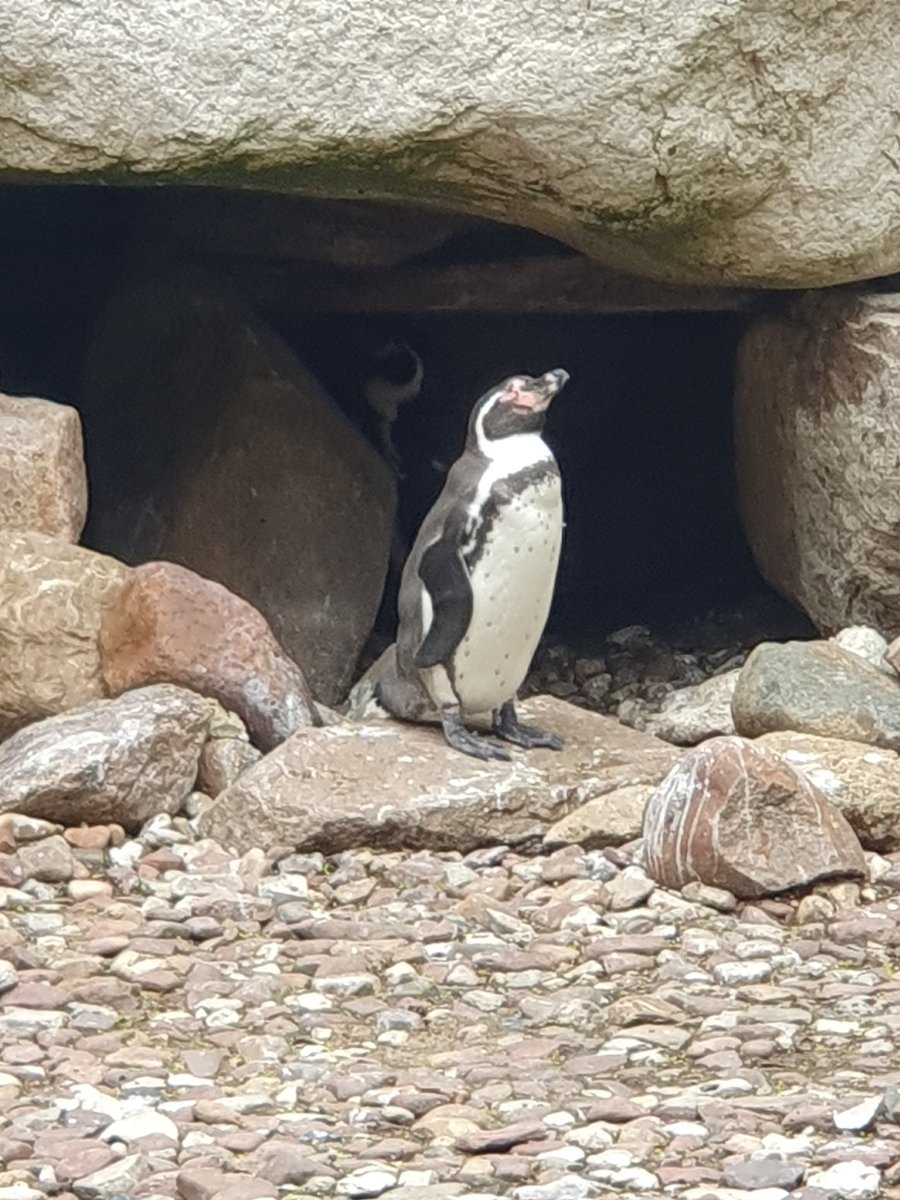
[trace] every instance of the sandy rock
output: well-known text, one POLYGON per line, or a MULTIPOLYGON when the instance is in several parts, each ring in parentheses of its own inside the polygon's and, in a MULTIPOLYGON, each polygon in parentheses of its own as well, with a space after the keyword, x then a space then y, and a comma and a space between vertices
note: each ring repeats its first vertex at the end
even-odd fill
POLYGON ((642 829, 644 808, 655 788, 652 783, 625 786, 590 801, 555 822, 545 834, 544 847, 549 850, 565 845, 578 844, 586 850, 621 845, 639 837, 642 829))
POLYGON ((762 643, 752 651, 739 676, 732 703, 735 725, 740 734, 750 738, 782 729, 870 744, 900 750, 900 683, 832 642, 814 642, 762 643))
POLYGON ((278 337, 205 279, 186 273, 139 286, 116 297, 100 326, 89 359, 85 388, 85 418, 105 423, 110 450, 91 467, 96 511, 106 514, 92 529, 93 542, 131 562, 157 558, 174 561, 220 583, 260 610, 286 654, 300 665, 316 697, 330 704, 342 697, 378 609, 387 568, 395 502, 395 484, 387 466, 278 337), (147 439, 148 451, 123 482, 114 449, 128 462, 135 440, 147 439), (153 435, 144 431, 152 411, 153 435))
POLYGON ((0 738, 28 723, 104 696, 97 641, 102 609, 116 597, 127 579, 128 569, 116 560, 39 533, 0 533, 0 738))
POLYGON ((568 742, 564 751, 515 752, 513 763, 480 763, 448 748, 437 729, 385 721, 299 731, 222 793, 200 820, 202 833, 227 845, 253 846, 284 845, 330 853, 361 845, 467 850, 497 843, 515 844, 541 837, 547 826, 585 802, 629 784, 658 782, 677 759, 679 753, 658 740, 552 698, 541 697, 520 706, 533 721, 562 734, 568 742))
POLYGON ((841 630, 830 640, 841 648, 862 658, 872 666, 891 675, 892 667, 886 656, 889 648, 887 640, 876 630, 867 626, 848 626, 841 630))
POLYGON ((806 885, 829 876, 865 875, 865 857, 848 823, 814 785, 770 749, 738 737, 714 738, 686 754, 649 800, 644 819, 644 865, 650 875, 665 887, 678 888, 693 880, 726 889, 743 900, 806 885))
POLYGON ((66 714, 45 719, 19 731, 0 745, 0 811, 13 811, 56 821, 65 825, 115 823, 133 831, 158 812, 176 813, 194 785, 200 751, 206 737, 209 718, 207 702, 189 692, 171 685, 158 685, 133 691, 117 699, 96 701, 66 714))
POLYGON ((841 811, 866 849, 887 853, 900 851, 900 756, 894 751, 836 738, 825 738, 785 731, 763 735, 757 744, 768 746, 819 789, 832 804, 841 811))
POLYGON ((154 9, 139 9, 124 23, 107 7, 47 9, 31 0, 2 31, 9 57, 28 86, 12 88, 0 150, 4 171, 57 178, 123 171, 145 180, 234 181, 270 190, 322 190, 330 196, 422 197, 445 209, 519 222, 571 242, 619 266, 674 278, 813 286, 882 275, 900 268, 900 225, 895 198, 895 10, 889 0, 861 0, 848 21, 846 6, 764 6, 753 0, 717 0, 677 9, 625 0, 612 12, 603 7, 522 6, 513 0, 443 9, 378 5, 348 24, 339 6, 226 1, 216 7, 188 0, 170 13, 162 38, 154 9))
POLYGON ((900 388, 900 294, 843 294, 806 296, 788 315, 758 320, 745 335, 739 350, 736 374, 735 445, 740 510, 749 543, 762 574, 782 594, 801 607, 824 633, 859 623, 892 632, 900 628, 900 543, 895 535, 900 519, 900 493, 893 478, 900 448, 900 417, 894 400, 900 388))
POLYGON ((17 859, 23 870, 25 877, 48 883, 59 883, 71 880, 74 870, 74 857, 68 844, 60 835, 56 835, 22 847, 17 854, 17 859))
POLYGON ((267 752, 302 726, 320 723, 311 693, 299 667, 282 650, 260 612, 222 586, 173 563, 151 563, 134 568, 123 590, 103 613, 99 640, 103 678, 110 696, 149 684, 170 682, 210 697, 241 717, 256 745, 267 752))
POLYGON ((651 715, 645 722, 645 731, 678 745, 693 745, 713 736, 734 734, 735 730, 731 709, 731 703, 739 672, 738 668, 719 675, 713 676, 699 684, 677 690, 665 698, 659 712, 651 715))
POLYGON ((13 397, 0 394, 0 529, 8 531, 37 532, 76 543, 83 528, 87 510, 87 482, 82 450, 81 422, 77 411, 72 407, 33 397, 13 397))

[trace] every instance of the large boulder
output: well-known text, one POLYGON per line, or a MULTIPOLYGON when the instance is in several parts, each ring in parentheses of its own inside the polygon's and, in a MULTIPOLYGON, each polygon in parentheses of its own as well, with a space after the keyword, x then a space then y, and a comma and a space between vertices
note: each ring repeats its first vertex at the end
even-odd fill
POLYGON ((656 739, 554 698, 540 697, 521 705, 523 715, 567 738, 564 751, 515 752, 512 763, 480 762, 447 747, 438 728, 379 721, 301 730, 228 787, 201 818, 202 833, 230 847, 285 845, 331 853, 362 846, 468 851, 481 845, 536 843, 557 819, 595 798, 635 784, 657 783, 677 760, 681 752, 656 739))
POLYGON ((892 0, 773 6, 756 0, 707 0, 689 7, 624 0, 615 5, 523 5, 514 0, 446 7, 373 3, 348 18, 342 6, 313 2, 184 0, 176 7, 132 6, 125 21, 115 6, 47 5, 23 0, 0 19, 0 40, 11 84, 4 98, 0 169, 20 177, 203 182, 333 195, 408 198, 530 226, 576 245, 616 266, 692 281, 821 285, 900 269, 900 208, 896 203, 896 11, 892 0))
POLYGON ((387 568, 395 505, 395 485, 387 466, 278 337, 204 278, 188 273, 139 284, 115 298, 100 325, 90 357, 84 403, 95 430, 94 507, 98 515, 88 530, 93 544, 130 562, 169 559, 222 584, 260 610, 286 653, 302 668, 317 699, 334 704, 344 693, 379 606, 387 568))
POLYGON ((900 681, 834 642, 814 642, 760 643, 750 654, 739 675, 732 699, 732 712, 737 733, 749 737, 788 730, 900 750, 900 681))
POLYGON ((844 875, 865 875, 865 854, 846 820, 805 777, 768 748, 737 736, 711 739, 686 754, 649 799, 644 818, 644 864, 649 874, 664 887, 679 888, 693 881, 727 889, 740 898, 751 899, 811 884, 817 880, 844 875))
POLYGON ((80 417, 74 408, 34 397, 14 397, 0 394, 0 529, 11 531, 33 531, 77 542, 84 525, 87 509, 87 482, 83 455, 80 417))
POLYGON ((117 597, 128 578, 128 568, 116 560, 41 533, 0 533, 0 739, 31 721, 104 697, 98 638, 103 609, 117 597))
POLYGON ((255 744, 266 752, 304 725, 319 725, 315 703, 301 670, 282 650, 260 612, 222 586, 173 563, 152 563, 134 568, 122 592, 103 612, 99 641, 104 682, 110 696, 148 684, 170 682, 215 699, 242 718, 255 744))
POLYGON ((169 684, 139 689, 117 699, 96 701, 69 713, 45 719, 19 731, 0 746, 0 812, 16 812, 67 825, 117 823, 132 832, 156 813, 176 813, 193 787, 210 720, 209 702, 185 690, 169 684))
POLYGON ((779 592, 802 608, 823 632, 831 633, 847 625, 865 624, 891 635, 900 629, 900 489, 896 486, 900 452, 900 294, 841 294, 806 297, 781 316, 760 318, 747 331, 740 346, 736 371, 735 446, 740 509, 748 541, 762 574, 779 592))

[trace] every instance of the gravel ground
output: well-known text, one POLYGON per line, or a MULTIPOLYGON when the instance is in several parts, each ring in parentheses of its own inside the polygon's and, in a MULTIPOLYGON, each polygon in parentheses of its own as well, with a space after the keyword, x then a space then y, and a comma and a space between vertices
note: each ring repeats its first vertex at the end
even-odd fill
POLYGON ((372 1197, 388 1192, 412 1200, 491 1194, 533 1200, 645 1195, 862 1200, 900 1194, 900 865, 870 855, 870 884, 835 884, 803 899, 738 906, 729 894, 690 885, 684 895, 655 889, 624 850, 525 857, 500 846, 468 854, 349 852, 331 858, 254 850, 232 860, 215 843, 194 841, 188 821, 158 817, 136 841, 105 825, 61 833, 33 819, 7 825, 8 853, 0 859, 0 1036, 0 1200, 63 1196, 251 1200, 256 1197, 372 1197))

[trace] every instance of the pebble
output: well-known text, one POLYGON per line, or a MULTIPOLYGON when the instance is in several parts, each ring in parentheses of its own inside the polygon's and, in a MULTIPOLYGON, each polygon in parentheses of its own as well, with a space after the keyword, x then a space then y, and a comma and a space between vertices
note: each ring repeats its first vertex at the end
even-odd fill
POLYGON ((353 1172, 337 1182, 337 1192, 352 1199, 357 1198, 375 1197, 396 1186, 397 1180, 396 1172, 378 1169, 361 1169, 353 1172))
POLYGON ((881 1172, 877 1169, 856 1158, 836 1163, 824 1170, 811 1173, 807 1179, 807 1184, 811 1187, 819 1188, 832 1196, 845 1200, 872 1200, 879 1195, 881 1184, 881 1172))
POLYGON ((780 1189, 791 1191, 802 1183, 805 1172, 804 1164, 773 1158, 746 1159, 730 1165, 723 1171, 723 1182, 725 1186, 736 1188, 746 1191, 756 1191, 760 1189, 780 1189))
POLYGON ((850 1108, 834 1113, 834 1124, 837 1131, 853 1133, 865 1131, 871 1127, 880 1113, 884 1103, 884 1096, 880 1096, 867 1098, 850 1108))
POLYGON ((19 982, 19 975, 15 967, 10 963, 0 958, 0 993, 7 992, 19 982))

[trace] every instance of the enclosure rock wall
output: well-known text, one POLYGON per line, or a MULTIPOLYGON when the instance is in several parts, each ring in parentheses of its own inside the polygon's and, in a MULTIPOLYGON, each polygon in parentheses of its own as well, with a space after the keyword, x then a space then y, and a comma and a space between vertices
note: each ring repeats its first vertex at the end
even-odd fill
POLYGON ((894 0, 807 0, 784 6, 761 0, 703 0, 688 6, 543 1, 525 6, 511 0, 341 6, 326 0, 175 1, 167 5, 51 5, 22 0, 0 16, 0 170, 12 177, 194 182, 353 197, 407 198, 528 226, 566 240, 611 265, 678 280, 812 286, 900 271, 899 37, 894 0))
POLYGON ((736 386, 735 441, 740 506, 746 533, 760 570, 774 587, 805 610, 822 631, 831 632, 850 624, 870 624, 892 637, 900 627, 900 294, 807 296, 783 317, 758 320, 747 332, 739 349, 736 386))

